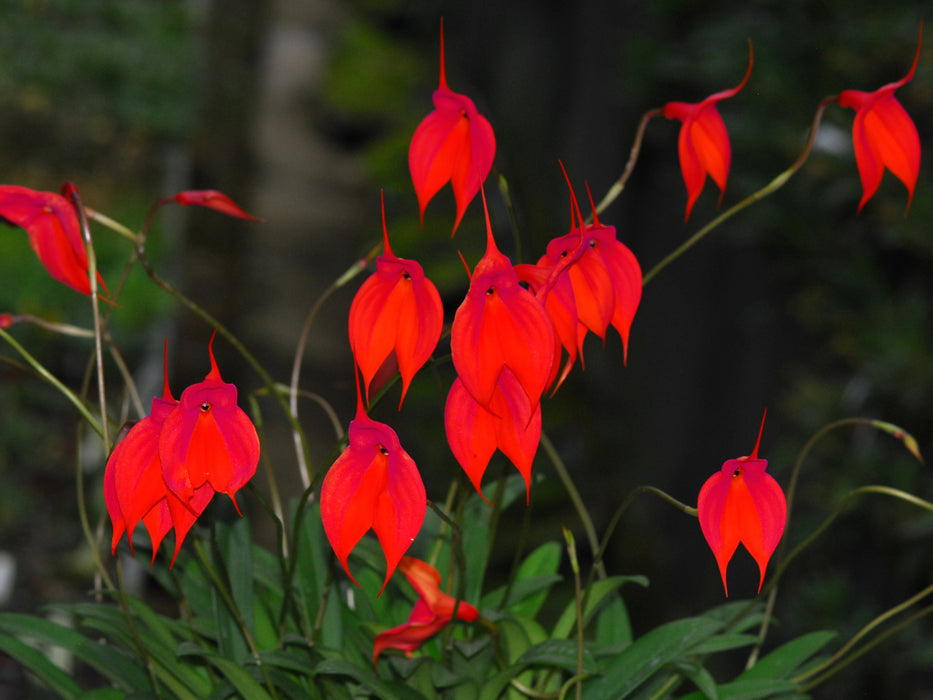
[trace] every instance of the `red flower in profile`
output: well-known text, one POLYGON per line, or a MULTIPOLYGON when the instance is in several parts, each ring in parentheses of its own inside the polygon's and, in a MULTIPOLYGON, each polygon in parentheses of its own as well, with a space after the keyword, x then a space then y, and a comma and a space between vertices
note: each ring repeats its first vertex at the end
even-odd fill
POLYGON ((914 61, 907 74, 901 80, 886 85, 871 93, 854 90, 845 90, 837 96, 839 105, 857 110, 853 125, 853 140, 856 160, 863 187, 863 194, 858 207, 859 211, 878 189, 886 166, 904 184, 909 192, 908 206, 909 210, 919 172, 921 148, 919 136, 914 122, 894 96, 894 92, 913 78, 920 54, 923 28, 921 23, 920 35, 914 61))
POLYGON ((348 446, 332 465, 324 479, 321 491, 321 514, 326 535, 341 564, 350 578, 357 583, 349 569, 347 561, 350 553, 369 528, 374 531, 384 552, 387 568, 383 589, 403 556, 419 532, 425 516, 427 505, 426 492, 419 472, 413 460, 401 446, 397 434, 388 426, 370 419, 365 410, 357 382, 357 413, 348 430, 348 446))
POLYGON ((783 534, 787 516, 785 496, 777 481, 766 472, 767 460, 757 458, 764 421, 763 417, 758 439, 751 455, 725 461, 721 470, 707 480, 699 493, 697 510, 702 532, 713 552, 719 567, 725 591, 728 597, 726 574, 728 565, 739 543, 743 544, 758 564, 760 572, 759 592, 763 583, 768 562, 783 534))
POLYGON ((418 559, 406 556, 400 560, 398 567, 418 593, 419 597, 407 622, 399 626, 380 633, 375 637, 373 657, 374 667, 378 662, 378 656, 386 649, 399 649, 409 656, 428 639, 440 631, 453 619, 455 606, 457 619, 472 622, 478 618, 479 614, 478 610, 468 603, 456 600, 439 589, 440 575, 435 568, 418 559))
POLYGON ((165 420, 179 405, 170 392, 166 365, 163 396, 153 398, 151 413, 133 426, 116 446, 107 462, 104 479, 105 502, 113 525, 112 549, 113 553, 125 531, 132 551, 132 534, 141 519, 152 540, 153 561, 164 536, 174 527, 176 535, 175 559, 188 532, 213 496, 214 490, 208 483, 198 489, 188 503, 184 503, 168 488, 162 473, 162 465, 159 456, 159 439, 165 420))
POLYGON ((483 407, 473 398, 460 379, 455 380, 448 395, 445 407, 445 429, 448 442, 455 457, 470 479, 474 487, 482 498, 481 482, 489 461, 497 448, 515 465, 526 483, 526 503, 530 496, 531 469, 541 435, 541 408, 539 403, 532 407, 530 400, 515 376, 507 367, 500 374, 489 409, 483 407))
POLYGON ((554 331, 543 305, 531 292, 521 286, 509 259, 498 250, 494 238, 483 192, 487 234, 487 251, 474 269, 466 297, 456 312, 451 331, 451 351, 453 364, 465 388, 479 404, 489 410, 503 369, 508 368, 518 381, 533 407, 537 405, 549 379, 555 350, 554 331))
POLYGON ((401 405, 413 377, 430 357, 439 340, 443 325, 443 308, 440 296, 434 284, 426 278, 420 265, 415 261, 395 257, 389 245, 383 200, 384 253, 376 261, 377 271, 366 280, 353 299, 349 315, 349 337, 354 358, 363 376, 367 404, 373 379, 389 357, 394 353, 402 380, 401 405))
POLYGON ((708 173, 721 190, 720 202, 725 189, 731 161, 731 148, 727 130, 716 105, 719 101, 734 96, 744 87, 751 73, 753 62, 752 46, 749 42, 749 65, 745 76, 735 88, 715 93, 698 103, 670 102, 663 107, 663 115, 669 119, 677 119, 682 122, 678 142, 679 159, 688 194, 685 221, 689 218, 691 210, 703 187, 708 173))
POLYGON ((170 199, 161 200, 165 203, 173 201, 183 206, 199 206, 206 207, 230 216, 255 221, 263 221, 249 214, 242 209, 228 196, 218 190, 190 190, 180 192, 170 199))
MULTIPOLYGON (((52 277, 81 293, 90 295, 91 289, 88 274, 89 263, 78 218, 72 203, 59 194, 48 192, 41 192, 18 186, 0 186, 0 217, 19 227, 26 229, 31 246, 52 277)), ((69 183, 64 183, 63 190, 74 187, 69 183)), ((98 281, 106 288, 98 272, 98 281)))
POLYGON ((449 181, 454 192, 457 213, 452 236, 461 220, 467 207, 485 180, 493 164, 496 146, 494 133, 490 124, 477 110, 472 100, 449 89, 446 82, 444 58, 443 27, 442 21, 440 51, 441 55, 439 88, 433 94, 434 110, 418 126, 411 141, 409 153, 409 164, 414 187, 419 201, 422 224, 425 208, 433 196, 449 181))
POLYGON ((260 444, 256 429, 246 414, 237 404, 237 390, 234 385, 223 382, 212 351, 213 335, 209 345, 211 369, 203 381, 190 386, 182 393, 178 406, 166 418, 160 434, 159 449, 163 476, 169 488, 185 503, 191 504, 201 486, 210 485, 214 491, 228 494, 239 512, 234 495, 255 475, 260 455, 260 444))

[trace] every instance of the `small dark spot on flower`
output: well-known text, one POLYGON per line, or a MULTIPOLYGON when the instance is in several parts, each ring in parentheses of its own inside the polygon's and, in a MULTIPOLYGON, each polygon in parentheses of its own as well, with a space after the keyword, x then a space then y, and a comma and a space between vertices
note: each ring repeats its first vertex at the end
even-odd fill
POLYGON ((568 254, 569 251, 565 250, 561 252, 560 256, 561 258, 565 258, 568 254))
POLYGON ((738 477, 742 475, 742 469, 740 468, 736 468, 732 474, 733 478, 738 477))
POLYGON ((383 445, 379 445, 379 450, 382 455, 387 456, 389 455, 389 451, 383 445))
POLYGON ((411 280, 411 276, 409 272, 408 271, 404 271, 403 274, 403 278, 406 280, 411 280))
POLYGON ((489 296, 493 295, 495 292, 495 288, 491 286, 486 291, 486 295, 489 296))
POLYGON ((598 247, 597 246, 597 241, 594 239, 590 239, 589 243, 589 247, 594 248, 598 247))
POLYGON ((211 406, 212 405, 208 402, 203 402, 200 406, 200 411, 202 412, 206 412, 210 410, 211 406))

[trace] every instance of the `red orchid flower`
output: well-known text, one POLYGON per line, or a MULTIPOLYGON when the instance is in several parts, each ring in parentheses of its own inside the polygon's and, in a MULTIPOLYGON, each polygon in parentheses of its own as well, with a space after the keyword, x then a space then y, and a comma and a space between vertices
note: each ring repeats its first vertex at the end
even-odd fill
POLYGON ((524 479, 526 487, 526 503, 530 497, 531 470, 541 433, 541 408, 539 402, 533 409, 528 397, 515 376, 507 367, 500 374, 489 410, 484 408, 473 398, 460 379, 455 380, 448 395, 445 407, 445 429, 448 442, 457 460, 482 498, 486 500, 481 489, 481 481, 491 458, 497 448, 513 463, 524 479))
POLYGON ((321 514, 326 535, 347 575, 359 586, 348 567, 349 554, 367 531, 372 528, 377 537, 386 559, 387 571, 381 593, 401 559, 419 532, 425 516, 427 505, 426 493, 420 474, 414 461, 401 446, 397 434, 388 425, 374 421, 366 414, 357 379, 357 413, 348 430, 348 446, 329 469, 323 481, 321 492, 321 514))
MULTIPOLYGON (((600 223, 591 195, 590 199, 594 222, 590 225, 584 225, 575 195, 568 179, 572 206, 572 227, 574 214, 578 223, 569 233, 550 241, 544 256, 537 263, 538 267, 550 270, 549 282, 537 292, 545 297, 545 305, 553 321, 563 323, 559 334, 571 360, 575 357, 574 349, 579 352, 582 361, 582 345, 587 331, 592 331, 605 341, 605 333, 610 324, 618 331, 623 343, 623 360, 627 362, 627 346, 630 329, 641 298, 642 288, 642 275, 640 265, 632 252, 616 238, 616 228, 600 223), (560 293, 557 283, 562 278, 568 278, 573 295, 563 292, 559 299, 562 321, 556 321, 558 299, 553 306, 548 303, 553 294, 560 293), (571 317, 565 308, 572 298, 576 308, 576 345, 570 340, 568 323, 571 317)), ((569 370, 569 366, 565 366, 561 381, 569 370)))
POLYGON ((169 488, 186 504, 191 504, 199 488, 209 484, 214 491, 228 494, 238 511, 235 495, 255 474, 260 454, 260 444, 256 429, 246 414, 237 404, 237 388, 222 381, 212 350, 216 330, 209 344, 211 369, 203 381, 190 386, 182 393, 178 406, 165 420, 159 437, 159 451, 164 479, 169 488))
POLYGON ((516 378, 533 406, 537 405, 549 379, 555 350, 554 331, 543 305, 533 294, 521 286, 509 259, 498 250, 494 239, 484 193, 483 198, 487 232, 487 247, 484 256, 475 267, 466 297, 456 312, 451 331, 451 345, 452 361, 465 388, 479 404, 489 410, 503 369, 508 368, 516 378))
POLYGON ((777 481, 765 472, 767 460, 757 458, 764 421, 764 415, 757 442, 751 455, 725 461, 721 470, 710 477, 704 484, 699 494, 697 510, 702 531, 717 560, 726 594, 728 596, 726 573, 728 565, 739 543, 743 544, 758 564, 760 572, 759 592, 763 583, 768 562, 783 534, 787 516, 785 496, 777 481))
MULTIPOLYGON (((78 218, 72 203, 59 194, 48 192, 41 192, 18 186, 6 185, 0 187, 0 217, 19 227, 26 229, 31 246, 52 277, 81 293, 90 295, 91 289, 88 274, 89 263, 78 218)), ((98 272, 97 278, 106 291, 106 287, 98 272)), ((69 183, 64 183, 63 190, 74 187, 69 183)))
POLYGON ((749 41, 749 60, 747 72, 739 85, 732 89, 718 92, 697 103, 671 102, 663 107, 663 115, 669 119, 677 119, 682 122, 678 142, 679 159, 688 194, 685 221, 689 218, 690 213, 705 183, 706 175, 710 175, 721 191, 720 202, 724 193, 731 161, 731 148, 727 130, 716 105, 721 100, 732 97, 744 87, 751 73, 753 62, 752 45, 749 41))
POLYGON ((413 377, 430 357, 439 340, 443 325, 443 308, 440 296, 435 286, 424 274, 422 267, 415 261, 395 257, 389 245, 383 200, 384 253, 376 261, 377 271, 366 280, 353 299, 349 315, 349 337, 354 358, 363 376, 367 405, 373 378, 393 352, 402 380, 401 405, 413 377))
POLYGON ((839 105, 857 110, 853 125, 853 140, 856 160, 863 187, 863 195, 858 207, 859 212, 878 189, 886 166, 904 184, 909 192, 908 206, 909 210, 919 172, 921 148, 919 136, 914 122, 894 96, 894 91, 912 80, 920 55, 923 27, 921 23, 917 49, 913 63, 907 74, 900 80, 886 85, 871 93, 854 90, 845 90, 837 96, 839 105))
POLYGON ((172 198, 162 200, 161 204, 173 201, 183 206, 200 206, 212 209, 230 216, 255 221, 263 221, 258 218, 247 213, 241 208, 228 196, 218 190, 192 190, 180 192, 172 198))
POLYGON ((420 208, 422 226, 425 208, 433 196, 450 180, 455 197, 457 213, 452 235, 455 233, 468 205, 479 190, 493 164, 496 146, 494 133, 490 124, 477 110, 472 100, 449 89, 446 82, 444 58, 443 25, 442 20, 440 50, 441 55, 439 88, 433 94, 434 110, 418 126, 411 141, 409 153, 409 165, 420 208))
POLYGON ((186 505, 169 489, 163 477, 161 461, 159 457, 159 439, 164 421, 179 405, 170 392, 166 364, 163 396, 153 398, 151 413, 133 426, 116 446, 107 462, 104 479, 105 502, 113 525, 112 549, 113 553, 125 531, 133 551, 132 534, 141 519, 152 540, 153 562, 163 537, 174 527, 176 534, 175 560, 188 531, 213 497, 214 490, 208 483, 197 490, 190 503, 186 505))
POLYGON ((407 622, 397 627, 382 632, 376 636, 374 644, 373 663, 377 665, 379 655, 386 649, 397 649, 403 651, 408 657, 428 639, 440 631, 453 619, 455 606, 457 619, 472 622, 478 618, 479 614, 478 610, 468 603, 456 600, 439 589, 440 574, 434 567, 418 559, 406 556, 400 560, 398 567, 418 593, 419 597, 407 622))

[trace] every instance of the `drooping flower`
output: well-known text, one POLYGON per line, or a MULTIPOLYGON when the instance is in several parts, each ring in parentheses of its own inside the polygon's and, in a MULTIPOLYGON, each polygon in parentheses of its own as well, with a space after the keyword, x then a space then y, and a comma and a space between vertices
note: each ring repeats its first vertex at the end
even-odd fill
POLYGON ((237 387, 222 381, 212 350, 215 333, 209 344, 211 369, 203 381, 192 385, 185 389, 175 410, 166 417, 159 437, 159 452, 163 475, 168 486, 183 502, 190 504, 195 497, 197 490, 207 484, 217 492, 228 494, 238 511, 235 495, 255 474, 260 454, 260 444, 256 429, 246 414, 237 404, 237 387))
POLYGON ((368 404, 372 380, 393 352, 402 380, 401 405, 413 377, 430 357, 439 340, 443 325, 443 308, 440 296, 434 284, 426 277, 419 262, 395 257, 389 245, 383 200, 384 253, 376 261, 377 271, 366 280, 357 293, 351 305, 349 316, 349 338, 354 358, 363 376, 365 397, 368 404))
POLYGON ((172 201, 185 206, 200 206, 212 209, 230 216, 255 221, 263 221, 246 212, 240 207, 227 195, 217 190, 189 190, 177 193, 174 197, 161 201, 166 202, 172 201))
POLYGON ((686 221, 702 189, 708 173, 721 191, 720 202, 724 193, 731 161, 731 148, 727 130, 716 105, 719 101, 734 96, 744 87, 751 73, 753 62, 752 46, 749 42, 749 63, 745 76, 735 88, 715 93, 698 103, 670 102, 663 107, 663 115, 669 119, 679 119, 682 123, 678 140, 678 149, 681 168, 687 190, 688 198, 685 216, 686 221))
POLYGON ((456 312, 451 331, 451 345, 452 361, 465 388, 480 405, 490 409, 503 367, 510 369, 526 394, 532 407, 537 405, 550 377, 555 348, 554 331, 543 305, 533 294, 521 286, 509 259, 498 250, 493 235, 484 193, 483 193, 487 238, 486 252, 474 269, 466 297, 456 312))
POLYGON ((456 218, 452 233, 454 234, 468 206, 485 180, 493 164, 496 146, 494 133, 490 124, 477 110, 473 101, 467 96, 453 92, 447 87, 444 59, 443 22, 441 28, 439 88, 433 94, 434 110, 418 126, 411 141, 409 153, 409 164, 414 187, 418 198, 422 223, 426 206, 433 196, 449 181, 454 193, 456 204, 456 218))
POLYGON ((640 265, 632 252, 616 238, 616 227, 603 225, 599 220, 591 197, 594 222, 588 226, 584 224, 569 178, 572 208, 572 230, 568 233, 549 242, 545 255, 537 262, 537 268, 549 271, 546 284, 536 287, 537 295, 545 299, 545 305, 569 358, 557 384, 565 377, 577 353, 582 357, 583 340, 589 330, 604 340, 606 331, 610 324, 618 331, 623 343, 623 360, 627 361, 627 346, 630 329, 641 298, 642 276, 640 265), (574 317, 566 307, 572 302, 575 306, 575 336, 570 335, 569 324, 574 317), (573 293, 562 291, 559 284, 566 279, 573 293))
POLYGON ((377 665, 379 656, 385 649, 397 649, 409 656, 428 639, 439 632, 453 619, 455 607, 457 619, 472 622, 480 616, 477 609, 464 601, 458 601, 440 590, 440 574, 436 569, 425 562, 405 555, 400 561, 398 567, 418 593, 419 597, 407 622, 397 627, 382 632, 376 636, 374 644, 373 663, 377 665))
POLYGON ((153 398, 151 413, 133 425, 112 452, 105 469, 104 482, 105 501, 113 526, 112 549, 113 553, 125 531, 132 551, 132 534, 141 519, 152 540, 153 560, 164 537, 174 526, 176 541, 174 561, 188 532, 213 496, 214 490, 208 483, 197 489, 188 503, 183 503, 168 487, 162 474, 162 467, 159 455, 159 439, 164 421, 179 405, 170 392, 166 365, 163 396, 153 398))
MULTIPOLYGON (((59 194, 32 190, 21 186, 6 185, 0 187, 0 217, 19 227, 26 229, 31 247, 53 278, 86 295, 90 295, 91 290, 88 272, 89 264, 78 218, 72 203, 59 194)), ((74 187, 69 183, 64 183, 63 190, 74 187)), ((98 272, 98 281, 107 290, 98 272)))
POLYGON ((480 405, 467 390, 460 379, 455 380, 448 395, 445 407, 445 429, 448 442, 455 457, 470 479, 474 487, 482 498, 481 481, 491 458, 497 448, 511 461, 523 477, 526 487, 526 503, 530 497, 531 470, 541 433, 541 408, 539 403, 533 406, 515 376, 507 367, 499 375, 496 389, 488 409, 480 405))
POLYGON ((907 74, 901 80, 885 85, 872 93, 847 89, 838 95, 838 104, 857 110, 853 125, 853 141, 857 165, 863 187, 863 194, 858 207, 859 212, 878 189, 886 166, 905 185, 909 193, 907 209, 909 209, 919 172, 921 149, 919 136, 914 122, 894 96, 894 92, 912 79, 920 56, 923 28, 921 23, 920 35, 914 60, 907 74))
POLYGON ((373 420, 366 414, 359 386, 357 382, 357 413, 348 430, 348 446, 337 459, 326 474, 321 488, 321 515, 326 535, 347 575, 356 583, 348 565, 349 554, 367 531, 372 529, 377 537, 386 559, 387 571, 383 589, 403 556, 419 532, 425 516, 427 505, 426 493, 420 474, 414 461, 401 446, 397 434, 387 425, 373 420))
POLYGON ((760 572, 759 592, 763 583, 768 562, 783 534, 787 516, 785 496, 777 481, 766 472, 767 460, 757 458, 764 421, 763 417, 758 439, 751 455, 725 461, 720 471, 712 475, 704 484, 699 494, 697 510, 702 531, 717 560, 726 594, 728 596, 726 575, 728 564, 739 544, 743 544, 758 564, 760 572))

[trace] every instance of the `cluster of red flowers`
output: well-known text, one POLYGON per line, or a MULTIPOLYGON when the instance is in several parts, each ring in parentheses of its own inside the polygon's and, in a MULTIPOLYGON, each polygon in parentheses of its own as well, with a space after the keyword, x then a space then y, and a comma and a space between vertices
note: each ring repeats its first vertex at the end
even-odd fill
MULTIPOLYGON (((420 123, 410 143, 409 166, 421 216, 434 195, 449 181, 456 201, 455 233, 470 202, 482 192, 486 227, 486 252, 470 274, 469 289, 451 324, 451 356, 456 375, 445 404, 445 430, 451 450, 478 492, 489 460, 498 448, 520 471, 530 498, 531 468, 541 436, 541 398, 559 388, 582 353, 584 339, 590 331, 604 340, 610 324, 620 335, 626 360, 630 328, 642 296, 642 272, 634 254, 616 238, 616 228, 600 222, 590 196, 593 223, 586 225, 571 187, 571 230, 551 241, 535 265, 514 265, 496 246, 483 189, 496 153, 494 130, 469 97, 450 91, 446 79, 442 30, 439 88, 433 93, 434 110, 420 123)), ((375 273, 361 286, 350 309, 349 336, 357 374, 357 412, 349 428, 349 445, 332 466, 322 484, 321 505, 325 533, 349 577, 348 556, 368 529, 374 530, 387 560, 385 584, 398 567, 421 595, 407 624, 377 635, 373 662, 385 648, 410 652, 454 618, 475 621, 478 610, 439 591, 437 570, 405 555, 424 522, 427 500, 420 473, 393 429, 368 417, 366 409, 378 378, 396 366, 402 378, 400 408, 415 374, 430 358, 439 341, 444 321, 440 296, 418 262, 396 257, 390 247, 383 208, 384 254, 377 259, 375 273)), ((253 424, 237 405, 237 388, 222 381, 210 346, 211 370, 203 381, 188 387, 176 402, 165 377, 163 396, 152 399, 152 412, 129 430, 107 461, 103 492, 113 524, 113 547, 142 520, 156 550, 169 530, 176 529, 176 556, 184 538, 216 491, 233 496, 255 474, 260 444, 253 424)), ((727 564, 741 541, 761 567, 760 588, 768 562, 783 533, 787 513, 783 493, 758 455, 761 433, 751 456, 730 460, 702 486, 697 505, 701 528, 717 560, 725 588, 727 564)), ((873 92, 847 90, 828 100, 856 110, 852 138, 863 191, 859 211, 877 190, 886 167, 906 185, 911 199, 919 172, 920 144, 916 127, 893 93, 912 79, 921 52, 918 39, 917 54, 906 76, 873 92)), ((80 203, 75 188, 66 182, 60 194, 0 185, 0 219, 25 229, 33 249, 52 277, 84 294, 92 294, 89 260, 79 219, 80 203)), ((754 59, 750 48, 747 72, 737 87, 716 93, 697 103, 671 102, 655 112, 682 122, 677 148, 687 193, 687 219, 709 175, 724 193, 731 161, 730 138, 716 104, 737 94, 750 78, 754 59)), ((220 192, 188 191, 157 203, 205 206, 235 217, 254 219, 220 192)), ((8 327, 14 317, 0 314, 0 328, 8 327)))
POLYGON ((237 403, 237 388, 222 381, 212 350, 213 336, 209 348, 211 369, 203 381, 189 386, 176 401, 170 392, 166 361, 163 396, 154 398, 150 414, 132 426, 109 456, 104 477, 104 496, 113 527, 112 548, 114 552, 125 531, 132 547, 132 533, 141 519, 151 538, 154 557, 164 536, 175 528, 175 559, 188 532, 216 492, 228 494, 236 507, 235 495, 254 475, 259 461, 260 445, 255 427, 237 403))

